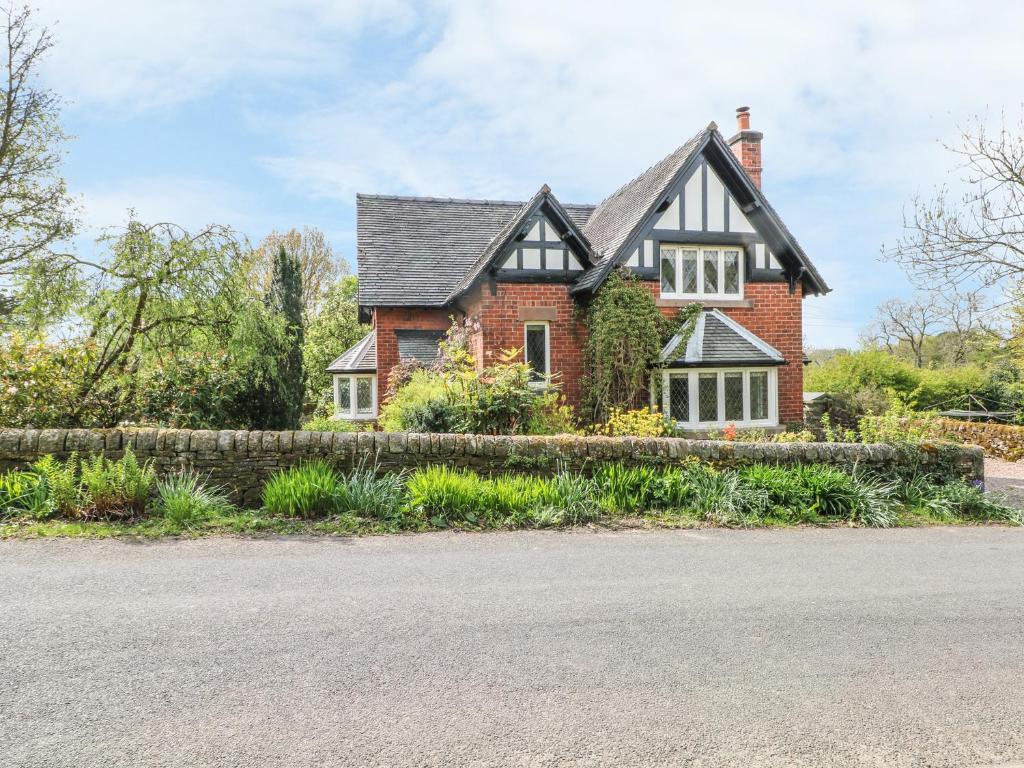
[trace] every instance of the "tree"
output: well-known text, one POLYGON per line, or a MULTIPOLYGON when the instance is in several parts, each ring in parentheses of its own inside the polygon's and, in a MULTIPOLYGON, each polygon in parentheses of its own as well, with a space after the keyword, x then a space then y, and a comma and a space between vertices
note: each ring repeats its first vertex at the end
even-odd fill
POLYGON ((304 307, 301 264, 298 257, 289 253, 282 245, 275 260, 272 279, 267 298, 267 304, 271 311, 283 320, 284 340, 278 360, 278 391, 271 393, 269 401, 276 407, 268 416, 265 426, 278 429, 294 429, 298 427, 301 419, 305 390, 303 370, 304 307))
POLYGON ((976 118, 973 126, 961 132, 959 144, 945 147, 955 155, 964 171, 962 179, 969 189, 959 200, 951 199, 947 188, 941 188, 931 200, 914 199, 912 213, 905 217, 906 234, 887 255, 905 266, 912 279, 925 286, 962 285, 966 282, 992 286, 1024 277, 1024 117, 1013 130, 1007 128, 1005 115, 1000 130, 992 136, 980 118, 976 118))
POLYGON ((326 372, 327 366, 344 351, 353 345, 371 330, 371 326, 358 322, 358 279, 354 276, 344 276, 328 290, 319 313, 307 323, 303 347, 303 355, 307 384, 307 399, 311 402, 317 402, 331 387, 331 375, 326 372))
POLYGON ((868 334, 868 339, 880 343, 886 347, 894 355, 902 344, 909 347, 916 367, 923 367, 923 346, 929 332, 939 321, 939 312, 930 294, 923 294, 918 298, 909 302, 899 299, 891 299, 881 304, 877 310, 877 316, 868 334))
POLYGON ((278 253, 283 248, 299 261, 303 287, 305 312, 308 318, 315 317, 321 310, 327 295, 340 277, 349 274, 349 264, 342 258, 336 257, 330 244, 323 233, 318 229, 306 226, 301 232, 294 228, 283 234, 275 231, 266 236, 254 252, 253 268, 264 290, 269 290, 278 253))
POLYGON ((76 228, 75 206, 60 172, 63 159, 62 145, 67 139, 59 124, 60 99, 54 92, 38 87, 37 70, 54 41, 45 27, 38 31, 32 27, 32 12, 26 6, 19 10, 8 7, 0 12, 5 24, 6 53, 0 91, 0 284, 8 283, 32 263, 44 263, 58 244, 72 236, 76 228))

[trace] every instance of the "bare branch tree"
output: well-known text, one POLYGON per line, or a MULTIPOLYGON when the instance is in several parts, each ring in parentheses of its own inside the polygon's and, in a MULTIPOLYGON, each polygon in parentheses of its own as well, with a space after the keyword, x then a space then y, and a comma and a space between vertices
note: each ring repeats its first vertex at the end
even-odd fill
POLYGON ((978 117, 970 128, 961 130, 959 145, 945 147, 957 157, 969 190, 960 200, 951 200, 947 188, 941 188, 932 200, 914 199, 912 213, 904 216, 907 233, 886 255, 904 266, 912 278, 922 285, 936 287, 962 284, 966 281, 988 287, 1024 276, 1024 117, 1012 130, 1007 127, 1004 114, 1001 129, 992 136, 978 117))
POLYGON ((867 339, 884 345, 890 353, 897 354, 902 343, 911 350, 916 367, 924 367, 924 344, 930 332, 938 327, 941 315, 933 294, 923 294, 913 300, 890 299, 878 306, 876 318, 867 333, 867 339))
POLYGON ((17 10, 8 6, 0 8, 0 19, 5 25, 6 54, 0 79, 0 279, 9 278, 25 267, 30 260, 48 256, 56 246, 70 237, 76 229, 75 203, 68 193, 60 171, 63 159, 62 144, 67 138, 59 124, 60 99, 54 92, 38 87, 37 71, 42 60, 53 44, 51 34, 45 27, 37 31, 32 26, 32 12, 26 7, 17 10))
POLYGON ((275 231, 266 236, 254 253, 254 268, 264 290, 269 288, 272 266, 279 249, 283 246, 288 253, 298 258, 301 265, 306 315, 311 318, 316 316, 328 292, 341 276, 349 274, 350 270, 348 263, 342 257, 336 257, 323 232, 316 228, 307 226, 300 231, 294 228, 283 234, 275 231))

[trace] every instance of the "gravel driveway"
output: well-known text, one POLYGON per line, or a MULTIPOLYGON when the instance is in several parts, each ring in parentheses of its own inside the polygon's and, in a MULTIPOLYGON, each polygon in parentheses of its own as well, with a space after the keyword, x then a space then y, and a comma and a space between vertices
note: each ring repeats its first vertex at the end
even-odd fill
POLYGON ((1024 762, 1024 530, 1004 528, 887 530, 838 530, 449 534, 343 539, 217 539, 152 543, 68 541, 0 541, 0 766, 26 766, 568 766, 975 766, 1024 762))
POLYGON ((985 474, 986 490, 990 493, 997 496, 1012 505, 1024 509, 1024 462, 1009 462, 994 458, 985 458, 985 474))

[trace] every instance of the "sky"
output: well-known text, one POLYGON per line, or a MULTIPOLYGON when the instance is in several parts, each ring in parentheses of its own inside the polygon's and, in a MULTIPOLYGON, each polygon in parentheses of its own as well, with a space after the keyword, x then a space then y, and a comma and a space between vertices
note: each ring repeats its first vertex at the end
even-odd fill
POLYGON ((56 41, 42 80, 66 99, 62 122, 75 139, 69 144, 65 178, 81 202, 84 229, 75 246, 88 252, 103 229, 124 224, 131 208, 142 219, 199 227, 212 222, 231 225, 255 241, 272 230, 314 225, 355 268, 355 196, 356 192, 525 200, 546 182, 562 202, 597 203, 714 120, 727 137, 734 131, 736 106, 751 106, 752 127, 763 132, 764 190, 834 292, 805 300, 805 343, 810 347, 853 346, 879 302, 913 293, 905 273, 879 256, 901 236, 904 211, 916 194, 929 198, 940 185, 959 183, 954 158, 944 149, 972 119, 997 124, 1003 111, 1016 123, 1024 96, 1024 56, 1018 39, 1024 10, 1015 0, 929 1, 732 2, 561 0, 465 1, 339 0, 36 0, 39 22, 52 26, 56 41))

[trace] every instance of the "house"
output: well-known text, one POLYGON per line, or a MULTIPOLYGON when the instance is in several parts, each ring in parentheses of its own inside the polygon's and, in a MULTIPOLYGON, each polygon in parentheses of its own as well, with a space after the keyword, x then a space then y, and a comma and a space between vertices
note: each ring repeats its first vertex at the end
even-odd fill
POLYGON ((586 305, 617 266, 633 272, 649 288, 662 312, 674 317, 682 306, 698 302, 704 307, 687 342, 676 336, 664 347, 659 367, 661 408, 683 429, 713 429, 729 424, 770 427, 803 420, 802 300, 807 296, 827 294, 829 288, 761 191, 761 133, 750 129, 749 109, 737 109, 737 132, 726 140, 713 123, 597 205, 562 204, 546 184, 527 202, 357 195, 357 234, 360 314, 373 324, 373 332, 332 363, 336 410, 339 418, 374 419, 389 371, 406 356, 430 362, 451 318, 474 320, 469 346, 480 365, 503 349, 521 348, 541 384, 556 373, 569 404, 580 404, 586 328, 576 308, 586 305))

